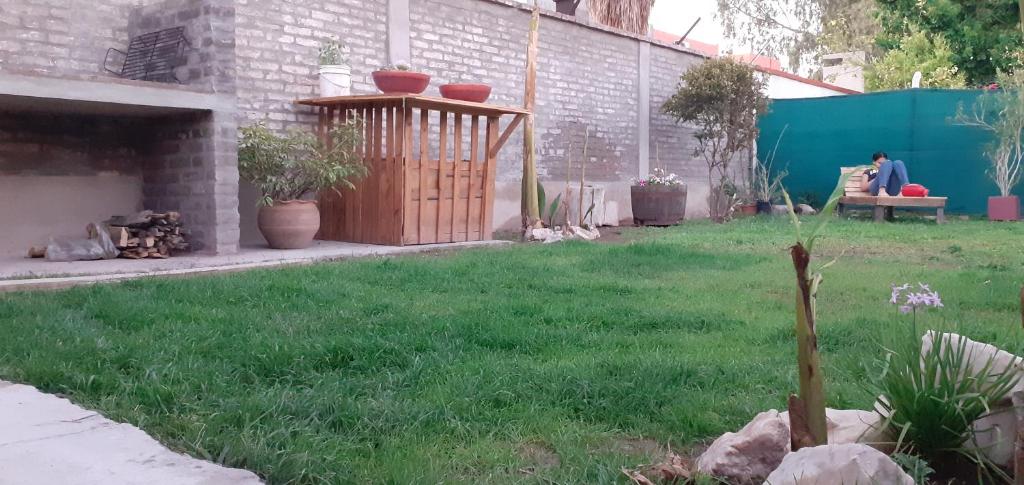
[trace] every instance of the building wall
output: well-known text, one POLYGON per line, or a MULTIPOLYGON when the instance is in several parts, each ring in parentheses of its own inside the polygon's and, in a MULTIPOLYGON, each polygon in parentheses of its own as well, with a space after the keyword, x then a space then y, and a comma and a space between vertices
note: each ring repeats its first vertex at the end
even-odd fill
POLYGON ((846 93, 820 86, 814 85, 775 75, 768 74, 767 96, 771 99, 817 98, 819 97, 838 96, 846 95, 846 93))

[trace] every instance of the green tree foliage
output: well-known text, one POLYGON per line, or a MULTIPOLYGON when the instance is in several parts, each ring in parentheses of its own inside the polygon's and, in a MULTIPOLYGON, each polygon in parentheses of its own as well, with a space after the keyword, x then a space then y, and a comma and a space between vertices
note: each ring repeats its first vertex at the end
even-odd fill
POLYGON ((865 51, 870 56, 876 53, 875 37, 880 28, 876 18, 875 0, 718 0, 718 17, 722 22, 726 36, 737 39, 758 54, 771 57, 788 56, 790 68, 795 71, 803 64, 815 64, 818 54, 851 51, 865 51))
POLYGON ((1024 47, 1024 40, 1020 25, 1020 7, 1017 0, 877 0, 880 21, 883 31, 878 43, 885 49, 897 49, 902 40, 916 30, 923 31, 933 37, 940 36, 948 42, 953 62, 971 86, 988 83, 995 79, 997 71, 1014 69, 1018 64, 1018 54, 1024 47))
POLYGON ((940 35, 931 40, 925 32, 914 32, 901 40, 898 48, 889 51, 882 57, 867 67, 865 74, 865 83, 867 91, 874 91, 910 88, 914 73, 918 71, 922 73, 921 87, 965 87, 966 79, 954 64, 952 52, 947 42, 940 35))
POLYGON ((751 147, 758 137, 757 116, 767 110, 768 100, 764 92, 766 81, 755 73, 751 67, 728 58, 711 59, 683 73, 677 92, 663 105, 663 112, 674 117, 677 122, 695 125, 697 145, 695 155, 703 158, 707 165, 709 186, 713 188, 709 203, 712 218, 718 220, 725 218, 730 208, 723 203, 722 188, 731 184, 731 165, 738 155, 751 147))

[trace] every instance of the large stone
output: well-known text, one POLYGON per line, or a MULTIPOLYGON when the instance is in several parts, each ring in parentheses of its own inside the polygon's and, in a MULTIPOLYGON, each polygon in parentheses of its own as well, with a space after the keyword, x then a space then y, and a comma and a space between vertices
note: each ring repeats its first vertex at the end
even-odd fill
POLYGON ((914 485, 913 479, 885 454, 869 446, 862 444, 837 444, 804 448, 786 456, 781 463, 766 479, 764 485, 837 485, 862 484, 914 485))
POLYGON ((708 449, 697 460, 697 469, 702 473, 729 480, 732 483, 759 483, 780 464, 790 449, 790 436, 788 421, 784 421, 776 410, 770 410, 759 414, 749 423, 736 433, 726 433, 714 441, 708 449))
MULTIPOLYGON (((964 345, 967 357, 964 364, 965 370, 974 376, 986 371, 991 377, 1009 372, 1017 375, 1018 381, 1010 395, 1017 391, 1024 390, 1024 360, 1020 357, 1002 350, 992 345, 972 340, 954 333, 939 333, 929 330, 922 339, 922 353, 929 353, 938 338, 943 342, 943 349, 954 348, 964 345), (990 361, 992 365, 986 370, 990 361)), ((974 437, 973 445, 968 442, 968 447, 975 447, 990 460, 1002 466, 1012 466, 1014 449, 1018 425, 1012 402, 1009 396, 994 405, 991 412, 973 423, 974 437)))
MULTIPOLYGON (((828 437, 828 444, 841 444, 860 443, 869 444, 877 448, 884 449, 891 440, 884 433, 882 418, 877 412, 860 410, 842 410, 827 408, 826 413, 828 437)), ((784 420, 787 426, 789 425, 788 411, 780 413, 780 418, 784 420)))

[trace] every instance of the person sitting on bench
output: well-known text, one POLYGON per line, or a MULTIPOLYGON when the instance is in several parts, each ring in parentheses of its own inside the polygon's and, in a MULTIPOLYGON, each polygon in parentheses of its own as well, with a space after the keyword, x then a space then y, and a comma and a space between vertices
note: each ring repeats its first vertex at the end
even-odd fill
POLYGON ((865 171, 861 181, 861 190, 880 197, 893 196, 899 196, 903 187, 909 183, 907 171, 903 161, 897 160, 889 160, 886 153, 881 151, 873 154, 872 159, 874 167, 865 171))

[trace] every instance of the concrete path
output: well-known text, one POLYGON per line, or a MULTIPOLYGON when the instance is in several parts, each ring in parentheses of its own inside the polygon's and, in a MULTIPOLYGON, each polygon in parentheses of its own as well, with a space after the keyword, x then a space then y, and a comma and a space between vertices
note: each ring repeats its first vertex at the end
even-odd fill
POLYGON ((98 413, 81 408, 62 398, 40 392, 34 387, 0 381, 0 485, 51 485, 55 484, 86 485, 136 484, 143 485, 246 485, 263 483, 256 475, 248 471, 224 467, 171 451, 136 427, 106 419, 98 413))
POLYGON ((294 265, 372 256, 389 256, 406 254, 509 245, 509 241, 483 241, 407 246, 403 247, 323 241, 316 241, 310 248, 295 250, 275 250, 264 247, 247 247, 232 255, 185 255, 162 259, 148 259, 142 260, 120 259, 92 261, 54 262, 20 256, 0 259, 0 292, 25 290, 56 289, 85 284, 106 283, 144 277, 163 276, 177 276, 237 271, 278 266, 294 265))

